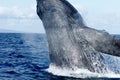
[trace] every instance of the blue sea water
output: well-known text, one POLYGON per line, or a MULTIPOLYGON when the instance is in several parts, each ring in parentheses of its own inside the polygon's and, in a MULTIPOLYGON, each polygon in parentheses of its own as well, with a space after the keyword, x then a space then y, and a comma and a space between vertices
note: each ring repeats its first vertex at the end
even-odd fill
MULTIPOLYGON (((84 79, 80 78, 66 77, 54 75, 53 74, 46 71, 44 69, 48 68, 50 63, 49 56, 48 47, 46 38, 45 34, 33 34, 13 33, 0 33, 0 80, 98 80, 97 78, 88 78, 84 79)), ((114 80, 112 79, 102 78, 100 80, 114 80)), ((115 79, 118 80, 120 79, 115 79)))

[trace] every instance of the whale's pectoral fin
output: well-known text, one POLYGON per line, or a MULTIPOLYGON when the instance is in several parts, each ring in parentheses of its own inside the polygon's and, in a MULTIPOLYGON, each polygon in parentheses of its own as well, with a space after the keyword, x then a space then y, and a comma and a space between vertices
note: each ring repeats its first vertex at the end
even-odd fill
MULTIPOLYGON (((101 35, 96 37, 98 37, 96 44, 96 45, 95 47, 93 43, 93 46, 97 51, 107 54, 120 57, 120 39, 118 39, 113 36, 109 34, 104 33, 106 34, 102 34, 102 37, 101 35), (101 39, 100 40, 100 38, 101 38, 101 39), (99 39, 99 40, 98 41, 98 39, 99 39)), ((93 40, 94 42, 94 39, 93 40)))
MULTIPOLYGON (((112 37, 110 38, 106 38, 106 41, 102 43, 101 41, 101 44, 103 44, 101 48, 95 47, 96 50, 107 54, 120 57, 120 39, 117 39, 110 35, 108 35, 112 37)), ((99 47, 99 44, 98 45, 99 47)))

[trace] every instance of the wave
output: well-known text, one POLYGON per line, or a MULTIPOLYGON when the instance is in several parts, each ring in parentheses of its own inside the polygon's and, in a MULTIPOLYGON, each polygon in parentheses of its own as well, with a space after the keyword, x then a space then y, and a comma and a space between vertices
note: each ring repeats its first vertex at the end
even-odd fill
POLYGON ((49 68, 45 70, 48 72, 53 74, 54 75, 60 76, 64 76, 78 78, 120 78, 120 74, 115 74, 114 72, 110 71, 107 73, 96 73, 92 72, 87 69, 83 69, 75 68, 74 70, 66 68, 61 68, 56 66, 52 64, 51 64, 49 68))

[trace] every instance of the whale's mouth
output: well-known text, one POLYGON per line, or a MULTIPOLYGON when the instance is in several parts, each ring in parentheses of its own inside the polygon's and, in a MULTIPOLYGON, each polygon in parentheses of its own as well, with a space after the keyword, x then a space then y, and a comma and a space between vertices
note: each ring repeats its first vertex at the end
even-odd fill
POLYGON ((103 72, 103 74, 101 73, 92 72, 87 69, 79 69, 77 68, 73 70, 71 69, 65 68, 61 68, 51 64, 49 68, 45 70, 50 73, 51 73, 56 76, 62 76, 67 77, 80 78, 120 78, 120 74, 116 74, 113 72, 109 71, 109 72, 104 74, 103 72))

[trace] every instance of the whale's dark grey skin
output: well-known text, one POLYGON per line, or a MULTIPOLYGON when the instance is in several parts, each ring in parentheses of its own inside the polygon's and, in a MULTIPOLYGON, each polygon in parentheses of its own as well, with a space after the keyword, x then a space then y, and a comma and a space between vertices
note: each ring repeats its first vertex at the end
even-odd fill
POLYGON ((119 40, 115 41, 117 40, 112 36, 110 36, 107 32, 103 31, 96 30, 88 27, 85 25, 83 20, 81 16, 78 12, 68 1, 64 0, 37 0, 37 13, 41 20, 42 20, 47 36, 49 46, 49 50, 51 63, 59 67, 67 67, 72 69, 77 68, 84 68, 89 70, 93 72, 104 73, 108 71, 107 66, 106 66, 103 58, 100 52, 105 52, 112 55, 120 56, 119 51, 120 53, 120 44, 119 40), (114 51, 115 50, 117 51, 114 51))

